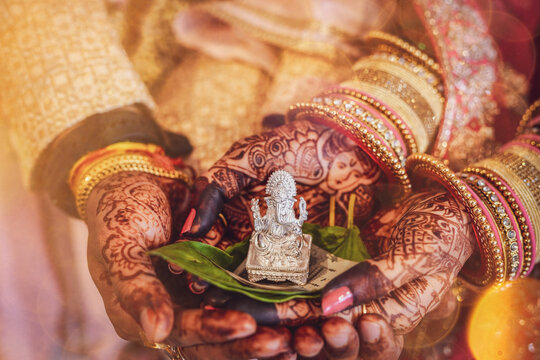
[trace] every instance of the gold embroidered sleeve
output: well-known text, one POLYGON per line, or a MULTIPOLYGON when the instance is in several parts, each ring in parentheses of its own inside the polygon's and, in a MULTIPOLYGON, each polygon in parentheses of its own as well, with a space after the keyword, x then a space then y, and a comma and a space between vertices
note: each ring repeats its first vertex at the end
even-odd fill
MULTIPOLYGON (((140 125, 129 125, 131 133, 142 139, 149 133, 149 138, 156 138, 157 128, 152 119, 153 101, 119 44, 114 31, 108 20, 102 1, 70 0, 18 0, 1 2, 0 7, 0 77, 2 84, 0 91, 0 116, 10 124, 10 138, 18 155, 26 184, 37 190, 42 186, 43 179, 37 168, 47 173, 46 161, 42 161, 46 152, 55 153, 49 149, 64 139, 69 138, 70 132, 86 122, 85 127, 99 127, 103 129, 109 125, 105 114, 113 113, 118 109, 134 106, 139 114, 137 120, 140 125)), ((101 139, 92 138, 79 130, 74 147, 81 151, 77 144, 102 143, 101 139)), ((116 124, 110 141, 121 140, 118 135, 123 132, 122 124, 116 124)), ((99 138, 101 131, 92 133, 99 138)), ((62 176, 62 170, 55 175, 62 176)), ((123 116, 125 123, 129 121, 123 116)))

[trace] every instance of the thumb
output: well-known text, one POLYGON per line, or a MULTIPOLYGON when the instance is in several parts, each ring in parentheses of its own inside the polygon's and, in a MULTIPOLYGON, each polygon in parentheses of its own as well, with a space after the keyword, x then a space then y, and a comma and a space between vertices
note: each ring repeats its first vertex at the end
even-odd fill
POLYGON ((354 266, 329 282, 323 290, 321 305, 324 315, 328 316, 339 312, 351 306, 363 304, 386 294, 394 289, 394 284, 389 280, 380 269, 380 265, 383 261, 367 260, 354 266))
POLYGON ((172 328, 174 316, 172 302, 169 294, 162 283, 157 277, 151 260, 145 248, 134 238, 127 236, 120 236, 116 234, 110 234, 101 240, 100 254, 103 258, 103 264, 109 278, 108 285, 116 297, 121 308, 127 313, 142 327, 147 339, 151 342, 160 342, 167 338, 172 328))
POLYGON ((205 186, 198 197, 197 205, 191 210, 182 230, 182 236, 190 238, 202 237, 207 234, 214 224, 223 208, 225 200, 225 196, 222 190, 215 183, 210 183, 205 186))

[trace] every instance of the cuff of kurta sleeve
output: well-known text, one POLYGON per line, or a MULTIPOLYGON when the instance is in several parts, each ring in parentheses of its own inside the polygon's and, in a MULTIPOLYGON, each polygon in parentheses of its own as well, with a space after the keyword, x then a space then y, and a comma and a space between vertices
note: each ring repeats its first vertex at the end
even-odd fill
POLYGON ((38 191, 47 193, 55 204, 72 216, 77 216, 74 199, 67 181, 70 169, 79 158, 90 152, 121 141, 132 141, 162 145, 163 137, 160 129, 154 121, 149 112, 143 106, 136 105, 125 107, 101 114, 97 114, 82 121, 62 134, 43 151, 37 161, 31 176, 31 187, 38 191))

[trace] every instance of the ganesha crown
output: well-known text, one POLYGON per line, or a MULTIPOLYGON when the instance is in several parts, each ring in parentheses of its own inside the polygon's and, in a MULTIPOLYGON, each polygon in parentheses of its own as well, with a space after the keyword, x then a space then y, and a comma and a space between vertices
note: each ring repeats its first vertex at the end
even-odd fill
POLYGON ((271 174, 267 183, 266 190, 266 194, 275 197, 280 197, 284 196, 287 197, 296 197, 296 185, 294 179, 291 174, 284 170, 277 170, 271 174))

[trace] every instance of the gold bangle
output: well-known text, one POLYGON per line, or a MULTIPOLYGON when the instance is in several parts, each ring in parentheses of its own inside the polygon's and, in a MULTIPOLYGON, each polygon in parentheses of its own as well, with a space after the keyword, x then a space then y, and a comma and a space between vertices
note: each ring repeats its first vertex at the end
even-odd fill
POLYGON ((540 205, 540 178, 540 156, 531 152, 525 150, 521 147, 515 146, 505 147, 504 153, 499 153, 491 157, 499 161, 513 171, 517 176, 529 189, 533 196, 535 202, 540 205))
POLYGON ((523 252, 524 252, 522 269, 521 273, 521 277, 524 277, 530 269, 532 257, 532 248, 530 235, 528 226, 522 212, 518 207, 514 205, 515 200, 512 194, 505 185, 501 182, 501 178, 491 171, 484 168, 474 167, 470 167, 463 170, 465 172, 469 174, 475 174, 487 179, 506 199, 507 204, 509 204, 511 210, 518 223, 518 226, 521 233, 523 252))
POLYGON ((384 58, 378 58, 372 55, 356 62, 353 67, 354 72, 358 72, 367 69, 376 70, 388 73, 392 75, 396 78, 400 79, 406 82, 415 89, 418 94, 412 94, 416 97, 423 97, 436 114, 440 117, 441 115, 444 102, 444 96, 438 91, 436 87, 429 83, 421 74, 426 75, 422 67, 418 66, 411 69, 406 66, 398 62, 393 62, 384 58))
POLYGON ((442 116, 444 99, 437 91, 436 89, 413 73, 393 63, 377 61, 373 59, 366 59, 358 62, 355 66, 356 76, 358 80, 365 83, 369 83, 397 95, 418 115, 427 131, 429 139, 435 136, 442 116))
POLYGON ((340 87, 328 90, 321 95, 326 96, 331 96, 335 94, 340 94, 348 96, 360 101, 374 108, 381 114, 391 120, 400 131, 402 135, 410 154, 418 152, 418 145, 416 141, 418 135, 414 134, 415 130, 421 129, 421 125, 414 124, 420 127, 420 128, 415 127, 404 121, 397 112, 393 112, 383 104, 382 104, 374 98, 365 94, 359 92, 350 88, 340 87))
POLYGON ((430 178, 445 188, 465 207, 473 222, 477 239, 481 245, 480 249, 481 261, 486 270, 476 274, 462 274, 467 280, 478 286, 486 286, 492 282, 501 283, 504 281, 504 265, 495 237, 494 231, 487 221, 485 210, 482 210, 482 204, 479 204, 465 183, 441 161, 432 156, 424 154, 413 154, 407 160, 407 172, 411 175, 413 182, 430 178))
POLYGON ((518 274, 519 264, 523 264, 523 258, 519 258, 519 246, 518 242, 521 238, 521 233, 519 228, 514 228, 511 224, 516 222, 513 212, 508 213, 502 203, 502 201, 496 193, 492 191, 491 187, 487 185, 487 181, 480 177, 473 177, 469 175, 466 178, 470 187, 474 189, 477 195, 483 200, 484 204, 489 204, 489 208, 493 221, 497 224, 497 228, 502 248, 506 262, 506 273, 509 274, 505 278, 514 280, 518 274), (512 223, 510 216, 514 220, 512 223))
POLYGON ((443 95, 444 89, 442 85, 442 76, 429 68, 412 56, 406 53, 398 51, 393 47, 383 44, 378 44, 373 51, 371 57, 378 59, 384 59, 384 60, 399 64, 404 67, 409 69, 421 77, 437 90, 439 94, 443 95))
POLYGON ((512 140, 512 142, 515 142, 530 145, 537 148, 538 149, 540 149, 540 138, 538 141, 534 139, 528 138, 527 135, 521 135, 523 136, 518 136, 518 137, 512 140))
POLYGON ((364 109, 352 101, 334 96, 330 95, 324 98, 318 97, 313 99, 313 103, 323 103, 327 105, 334 105, 342 111, 351 115, 363 123, 368 125, 371 129, 380 135, 380 137, 386 140, 389 147, 394 151, 395 154, 399 159, 404 166, 406 150, 402 148, 401 142, 395 138, 395 133, 401 136, 399 129, 396 129, 394 124, 390 121, 384 115, 377 111, 366 103, 357 99, 357 101, 367 105, 368 109, 372 109, 372 111, 364 109), (377 115, 385 118, 385 122, 381 121, 377 116, 377 115), (387 124, 392 124, 392 129, 387 128, 387 124), (373 112, 377 112, 376 116, 373 112))
POLYGON ((72 167, 70 171, 68 183, 72 191, 75 191, 76 185, 81 180, 81 175, 95 161, 110 157, 120 153, 135 153, 139 154, 144 153, 161 154, 165 155, 162 148, 154 144, 149 144, 126 141, 124 142, 120 142, 109 145, 104 148, 93 151, 81 157, 72 167))
POLYGON ((401 39, 395 36, 379 31, 370 31, 366 37, 367 42, 376 43, 383 42, 387 44, 396 48, 397 50, 402 51, 410 55, 430 68, 434 72, 442 75, 442 71, 438 63, 429 56, 416 47, 401 39))
POLYGON ((524 132, 527 126, 527 124, 532 118, 533 113, 540 107, 540 99, 537 99, 534 103, 529 106, 524 114, 521 119, 519 123, 516 131, 516 135, 519 135, 524 132))
POLYGON ((179 180, 191 186, 192 182, 191 177, 182 172, 175 169, 170 170, 157 166, 148 155, 138 154, 130 154, 120 153, 96 161, 90 164, 80 175, 77 181, 73 185, 72 189, 75 196, 76 206, 80 216, 84 221, 86 218, 86 204, 93 189, 104 179, 109 176, 122 172, 127 172, 131 171, 147 173, 156 176, 172 179, 179 180))
MULTIPOLYGON (((370 96, 360 95, 361 98, 367 100, 371 99, 383 106, 387 107, 399 115, 406 124, 410 127, 413 132, 416 144, 417 144, 418 152, 425 152, 429 144, 429 137, 422 120, 418 115, 407 103, 402 100, 400 96, 392 92, 366 82, 362 82, 356 80, 344 82, 341 86, 354 89, 360 89, 370 96), (384 100, 384 105, 381 104, 383 98, 384 100)), ((355 91, 351 91, 351 95, 356 94, 360 94, 355 91)))
MULTIPOLYGON (((528 215, 532 228, 529 228, 523 220, 524 224, 527 228, 526 232, 534 232, 536 241, 536 254, 530 253, 530 256, 525 256, 525 263, 527 264, 532 261, 532 256, 534 255, 539 256, 539 249, 538 247, 539 237, 535 229, 540 228, 540 210, 532 192, 530 191, 530 187, 525 183, 523 178, 518 175, 510 168, 496 159, 490 158, 491 159, 486 159, 474 164, 474 167, 482 168, 492 172, 506 181, 506 182, 519 197, 519 200, 526 209, 522 209, 528 213, 524 215, 514 200, 511 204, 512 209, 516 210, 516 215, 520 218, 524 217, 528 215)), ((531 245, 531 240, 529 240, 529 244, 523 244, 526 250, 530 249, 532 251, 531 245)))

